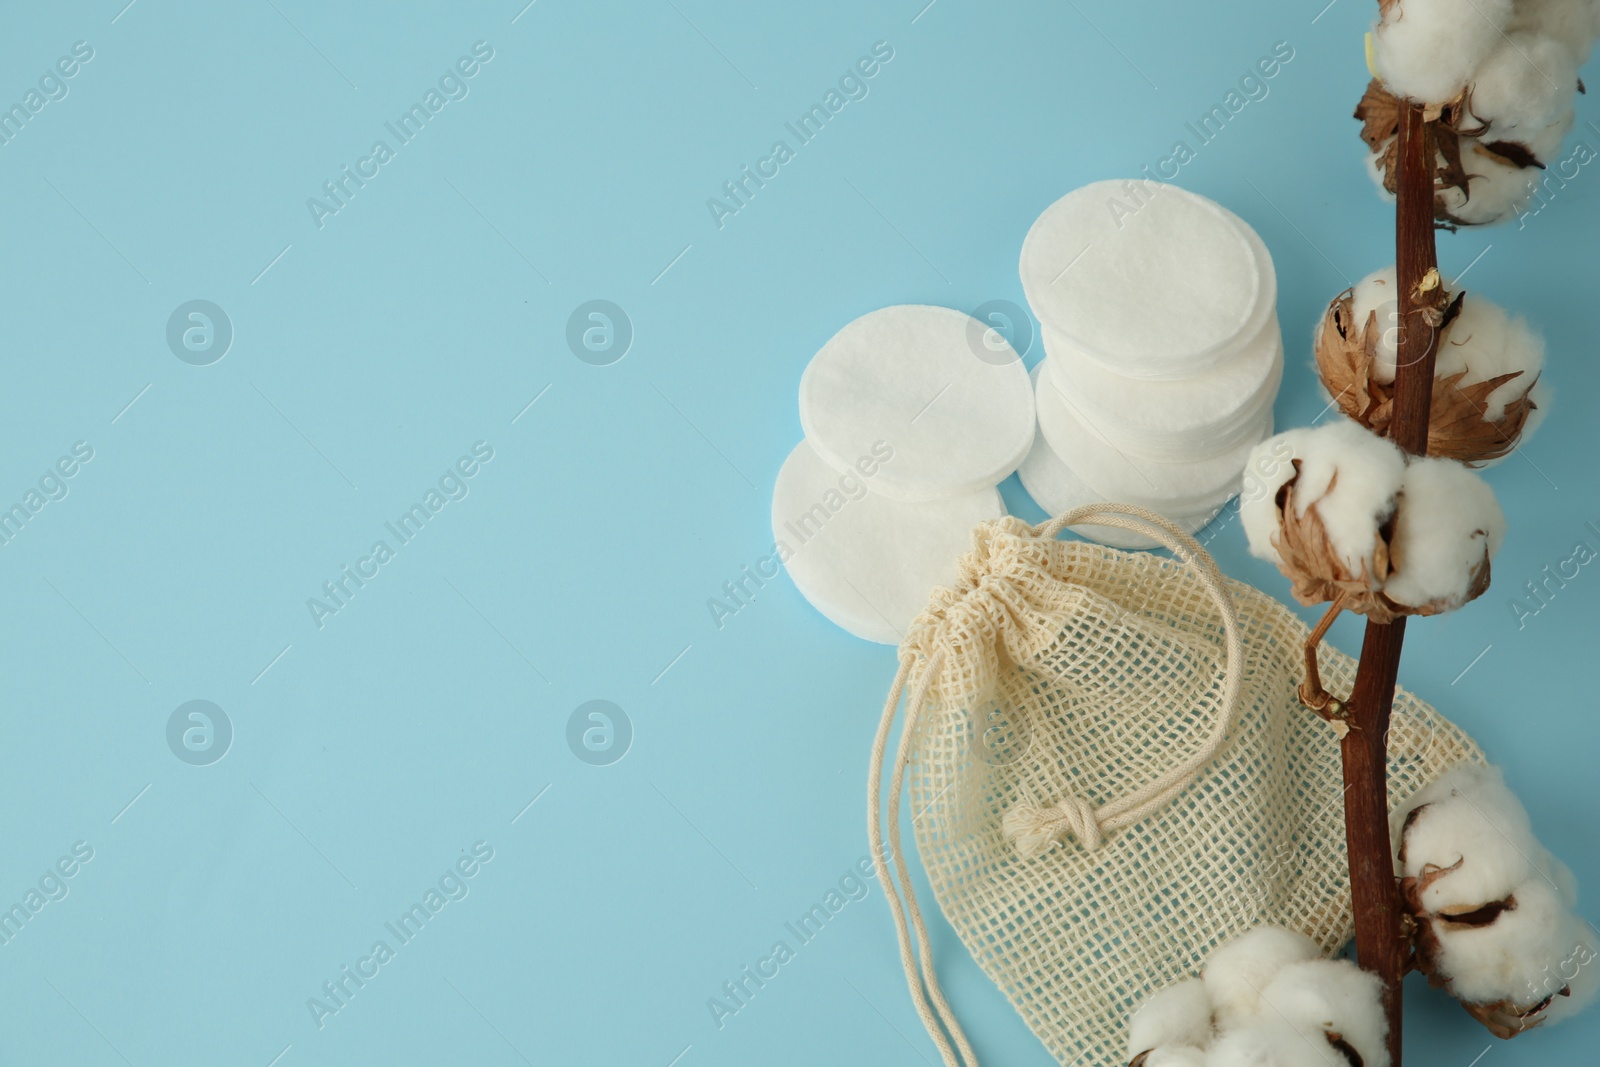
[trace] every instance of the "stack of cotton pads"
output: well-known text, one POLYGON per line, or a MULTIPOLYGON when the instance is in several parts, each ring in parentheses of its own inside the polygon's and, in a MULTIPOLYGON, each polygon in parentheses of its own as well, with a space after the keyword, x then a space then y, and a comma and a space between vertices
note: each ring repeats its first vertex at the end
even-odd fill
MULTIPOLYGON (((1219 205, 1180 188, 1142 181, 1104 181, 1082 187, 1052 204, 1033 225, 1024 241, 1020 266, 1023 289, 1038 320, 1047 359, 1034 371, 1039 431, 1018 475, 1043 509, 1056 514, 1096 501, 1131 502, 1167 515, 1192 532, 1206 525, 1237 490, 1249 450, 1272 433, 1272 407, 1283 372, 1283 345, 1277 317, 1275 269, 1264 243, 1246 223, 1219 205)), ((1077 532, 1120 547, 1151 547, 1149 539, 1107 527, 1085 526, 1077 532)))
POLYGON ((935 586, 954 584, 959 556, 970 549, 973 527, 1006 514, 996 487, 1030 451, 1035 427, 1034 391, 1018 355, 997 335, 966 315, 946 308, 906 305, 871 312, 845 326, 811 359, 800 384, 800 418, 805 437, 782 465, 773 491, 772 524, 778 553, 799 590, 823 615, 856 637, 897 645, 935 586))

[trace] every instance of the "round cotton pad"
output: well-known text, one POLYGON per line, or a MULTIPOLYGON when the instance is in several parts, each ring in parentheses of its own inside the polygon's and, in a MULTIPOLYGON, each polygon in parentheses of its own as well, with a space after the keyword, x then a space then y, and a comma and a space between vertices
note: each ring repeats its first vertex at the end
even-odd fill
POLYGON ((879 479, 901 458, 896 450, 892 458, 842 471, 827 464, 804 440, 790 454, 777 476, 772 501, 772 526, 780 557, 799 591, 823 616, 859 638, 897 646, 910 623, 926 606, 933 587, 954 584, 959 556, 972 549, 971 532, 980 521, 999 519, 1006 511, 994 486, 940 501, 905 503, 886 499, 877 492, 879 479))
POLYGON ((1229 449, 1243 439, 1259 420, 1261 411, 1274 402, 1284 369, 1282 337, 1276 314, 1270 316, 1260 332, 1211 370, 1181 382, 1130 379, 1107 370, 1053 331, 1044 330, 1043 339, 1047 354, 1045 377, 1110 442, 1129 454, 1149 458, 1203 458, 1229 449))
MULTIPOLYGON (((1223 503, 1238 491, 1242 471, 1251 449, 1272 432, 1270 407, 1240 444, 1220 455, 1195 461, 1159 461, 1129 457, 1092 430, 1053 386, 1038 382, 1037 397, 1039 428, 1054 450, 1102 499, 1143 505, 1166 514, 1197 514, 1223 503)), ((1036 380, 1041 368, 1035 367, 1036 380)))
POLYGON ((1012 472, 1030 447, 1034 422, 1033 395, 1023 363, 1001 337, 966 315, 943 307, 901 305, 870 312, 845 326, 822 347, 802 375, 799 396, 800 420, 806 438, 825 461, 846 470, 877 446, 890 445, 895 455, 873 479, 873 494, 908 502, 942 499, 992 488, 1012 472))
MULTIPOLYGON (((1017 470, 1019 480, 1036 503, 1051 515, 1059 515, 1082 505, 1105 502, 1105 498, 1091 489, 1059 458, 1041 432, 1036 434, 1034 445, 1017 470)), ((1161 547, 1154 540, 1123 528, 1084 523, 1070 528, 1079 535, 1113 547, 1128 549, 1147 549, 1161 547)), ((1205 527, 1220 512, 1221 504, 1196 515, 1173 518, 1175 522, 1191 534, 1205 527)))
POLYGON ((1242 337, 1254 337, 1276 303, 1276 284, 1269 254, 1254 231, 1222 206, 1178 187, 1143 181, 1101 181, 1075 190, 1054 203, 1035 221, 1024 242, 1019 269, 1025 294, 1040 322, 1107 367, 1128 377, 1167 380, 1189 377, 1217 361, 1242 337))

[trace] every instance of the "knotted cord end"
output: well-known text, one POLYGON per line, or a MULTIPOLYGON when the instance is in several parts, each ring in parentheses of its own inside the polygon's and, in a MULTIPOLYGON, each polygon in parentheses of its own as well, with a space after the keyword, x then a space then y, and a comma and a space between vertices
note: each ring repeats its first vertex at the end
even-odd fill
POLYGON ((1069 796, 1050 806, 1042 807, 1025 802, 1012 807, 1002 818, 1002 829, 1023 859, 1031 859, 1045 853, 1053 842, 1068 834, 1076 838, 1089 851, 1097 850, 1104 842, 1095 807, 1083 797, 1069 796))

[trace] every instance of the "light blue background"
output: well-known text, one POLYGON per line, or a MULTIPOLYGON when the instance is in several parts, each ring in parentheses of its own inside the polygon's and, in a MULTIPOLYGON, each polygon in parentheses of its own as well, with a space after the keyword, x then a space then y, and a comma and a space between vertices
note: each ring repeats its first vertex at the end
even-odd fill
MULTIPOLYGON (((781 577, 719 629, 705 602, 770 548, 769 485, 800 434, 794 397, 801 367, 832 331, 863 311, 894 303, 1022 302, 1015 261, 1030 220, 1067 189, 1154 163, 1279 40, 1296 56, 1178 179, 1254 224, 1275 254, 1291 365, 1276 410, 1280 426, 1309 423, 1324 407, 1307 364, 1310 326, 1329 297, 1391 257, 1391 218, 1364 175, 1354 121, 1370 2, 1119 3, 730 3, 714 0, 321 6, 300 0, 12 5, 0 34, 0 103, 18 100, 79 39, 95 56, 0 154, 1 502, 8 506, 79 439, 95 456, 0 554, 4 747, 0 904, 18 899, 77 840, 95 856, 0 954, 0 1062, 20 1064, 569 1064, 922 1063, 936 1058, 909 1005, 880 889, 850 905, 721 1030, 705 1005, 865 854, 866 756, 895 655, 834 630, 781 577), (319 1031, 305 1005, 477 840, 495 850, 469 887, 319 1031), (480 39, 495 51, 468 88, 319 230, 305 204, 480 39), (822 133, 719 230, 705 203, 881 39, 895 56, 822 133), (305 604, 479 440, 495 458, 321 630, 305 604), (571 310, 595 297, 623 305, 637 332, 626 358, 603 368, 576 360, 563 338, 571 310), (226 308, 237 334, 224 360, 204 368, 179 362, 163 338, 172 309, 197 297, 226 308), (564 741, 568 715, 591 698, 617 702, 636 730, 626 758, 603 768, 579 762, 564 741), (237 733, 222 762, 194 768, 166 748, 167 716, 196 697, 222 705, 237 733)), ((1600 576, 1587 567, 1521 628, 1507 600, 1584 538, 1597 549, 1594 246, 1600 199, 1591 167, 1525 227, 1441 236, 1441 261, 1485 294, 1529 316, 1548 336, 1555 414, 1524 453, 1489 473, 1512 523, 1490 593, 1464 612, 1412 626, 1402 680, 1470 730, 1508 771, 1547 842, 1597 891, 1596 646, 1600 576)), ((1405 1036, 1414 1063, 1493 1067, 1588 1061, 1600 1016, 1501 1046, 1444 997, 1412 979, 1405 1036)), ((988 1062, 1019 1066, 1049 1058, 941 923, 936 946, 949 993, 988 1062)), ((1247 558, 1236 522, 1218 522, 1209 541, 1226 571, 1286 597, 1277 572, 1247 558)), ((1005 492, 1019 515, 1042 517, 1012 481, 1005 492)), ((1354 650, 1360 632, 1347 618, 1333 639, 1354 650)))

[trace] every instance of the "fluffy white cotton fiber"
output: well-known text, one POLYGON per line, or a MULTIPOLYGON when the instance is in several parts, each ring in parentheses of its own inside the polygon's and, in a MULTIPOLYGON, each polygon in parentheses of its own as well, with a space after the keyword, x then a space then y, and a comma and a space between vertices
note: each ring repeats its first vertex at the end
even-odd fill
POLYGON ((1510 28, 1510 32, 1521 30, 1543 35, 1557 40, 1569 49, 1576 64, 1581 65, 1587 61, 1597 37, 1600 37, 1600 3, 1595 0, 1516 0, 1514 16, 1510 28))
POLYGON ((1595 951, 1600 938, 1574 911, 1578 895, 1572 874, 1536 840, 1528 816, 1495 767, 1465 765, 1454 768, 1396 810, 1394 822, 1408 902, 1419 924, 1418 962, 1436 984, 1443 984, 1501 1037, 1569 1015, 1589 1004, 1600 989, 1600 962, 1595 951))
POLYGON ((1367 329, 1369 323, 1373 323, 1378 331, 1378 338, 1375 345, 1372 376, 1374 380, 1384 383, 1393 383, 1396 370, 1397 349, 1400 331, 1396 269, 1391 265, 1372 273, 1354 286, 1352 312, 1354 328, 1359 331, 1367 329))
POLYGON ((1189 979, 1160 990, 1144 1001, 1129 1020, 1129 1057, 1162 1046, 1182 1046, 1205 1047, 1212 1035, 1212 1006, 1205 984, 1199 979, 1189 979))
POLYGON ((1210 997, 1218 1026, 1225 1030, 1257 1016, 1262 1007, 1262 992, 1272 979, 1287 965, 1317 958, 1320 954, 1317 944, 1304 934, 1273 926, 1261 926, 1214 950, 1203 971, 1204 985, 1210 997))
POLYGON ((1463 300, 1460 314, 1447 328, 1438 349, 1435 370, 1436 378, 1464 372, 1459 384, 1470 385, 1513 372, 1521 372, 1519 376, 1496 388, 1486 398, 1484 417, 1486 421, 1497 421, 1504 415, 1507 403, 1527 393, 1544 367, 1544 340, 1521 316, 1512 316, 1497 304, 1469 293, 1463 300))
POLYGON ((1315 959, 1285 966, 1263 990, 1264 1013, 1278 1016, 1315 1044, 1315 1039, 1329 1040, 1327 1035, 1334 1035, 1355 1050, 1366 1067, 1378 1067, 1388 1061, 1386 1048, 1387 1020, 1382 1007, 1382 983, 1376 976, 1342 960, 1315 959))
MULTIPOLYGON (((1483 414, 1486 421, 1495 422, 1504 416, 1507 403, 1529 392, 1544 367, 1544 340, 1521 316, 1513 316, 1494 303, 1472 292, 1463 299, 1460 314, 1449 324, 1439 342, 1434 375, 1441 378, 1465 371, 1458 384, 1464 387, 1516 371, 1521 375, 1499 386, 1487 396, 1483 414)), ((1392 265, 1371 273, 1352 288, 1352 315, 1356 330, 1366 330, 1370 321, 1377 331, 1373 349, 1372 379, 1385 384, 1394 382, 1400 329, 1395 269, 1392 265)), ((1319 321, 1318 330, 1324 329, 1326 319, 1319 321)))
POLYGON ((1491 123, 1485 141, 1510 140, 1528 144, 1558 125, 1556 145, 1569 127, 1578 78, 1576 61, 1571 49, 1558 39, 1526 31, 1514 31, 1501 39, 1476 72, 1472 80, 1471 111, 1479 120, 1491 123))
POLYGON ((1175 1046, 1154 1049, 1145 1060, 1142 1067, 1207 1067, 1208 1063, 1205 1053, 1198 1048, 1175 1046))
POLYGON ((1339 581, 1357 580, 1395 605, 1428 615, 1453 610, 1482 593, 1488 578, 1488 565, 1503 539, 1505 520, 1491 488, 1456 460, 1407 456, 1391 442, 1344 418, 1316 427, 1294 429, 1262 443, 1252 455, 1246 469, 1269 471, 1241 496, 1240 513, 1252 554, 1283 567, 1295 566, 1294 579, 1337 577, 1339 581), (1305 520, 1313 510, 1334 560, 1319 563, 1309 555, 1287 565, 1278 547, 1285 523, 1305 520), (1278 492, 1293 478, 1293 514, 1279 512, 1278 492), (1387 549, 1387 577, 1383 573, 1381 550, 1387 549), (1297 571, 1314 565, 1315 573, 1297 571))
POLYGON ((1394 93, 1419 102, 1444 104, 1460 93, 1480 64, 1500 41, 1513 16, 1512 0, 1399 0, 1381 17, 1373 32, 1373 59, 1376 72, 1394 93))
POLYGON ((1350 575, 1361 575, 1371 554, 1378 527, 1390 517, 1405 470, 1405 457, 1391 441, 1373 434, 1351 420, 1339 418, 1318 427, 1296 428, 1261 443, 1252 454, 1247 467, 1270 466, 1276 474, 1262 481, 1262 491, 1241 497, 1241 515, 1252 554, 1276 563, 1281 562, 1274 540, 1281 525, 1276 500, 1277 490, 1298 472, 1294 493, 1298 519, 1315 506, 1331 546, 1350 575), (1285 444, 1295 462, 1280 461, 1285 444))
POLYGON ((1519 801, 1508 789, 1498 768, 1469 765, 1456 768, 1422 791, 1396 813, 1393 838, 1403 854, 1402 875, 1419 879, 1427 868, 1448 869, 1460 865, 1455 871, 1432 882, 1420 895, 1420 902, 1429 912, 1479 905, 1504 898, 1535 873, 1535 857, 1544 859, 1544 850, 1535 838, 1529 818, 1519 801))
POLYGON ((1506 999, 1521 1006, 1535 1004, 1555 989, 1543 992, 1547 977, 1555 975, 1565 958, 1581 950, 1588 939, 1564 907, 1554 887, 1538 878, 1521 883, 1508 898, 1509 906, 1489 925, 1456 927, 1446 921, 1433 921, 1439 943, 1438 970, 1449 979, 1451 994, 1468 1003, 1491 1003, 1506 999))
POLYGON ((1436 196, 1444 210, 1452 217, 1467 225, 1485 225, 1509 220, 1523 211, 1531 201, 1542 172, 1535 168, 1522 168, 1511 165, 1488 153, 1480 146, 1464 140, 1462 146, 1463 169, 1469 176, 1467 193, 1454 186, 1438 189, 1436 196))
POLYGON ((1381 981, 1347 961, 1322 959, 1317 944, 1305 935, 1275 926, 1261 926, 1214 950, 1201 979, 1182 981, 1148 998, 1130 1020, 1129 1054, 1132 1062, 1144 1067, 1341 1067, 1359 1061, 1362 1067, 1389 1067, 1381 981))
MULTIPOLYGON (((1438 108, 1466 100, 1464 111, 1446 114, 1452 128, 1460 131, 1458 154, 1468 180, 1465 192, 1452 180, 1438 191, 1437 218, 1466 225, 1492 224, 1518 216, 1526 206, 1543 173, 1524 154, 1546 166, 1554 162, 1575 121, 1574 97, 1579 87, 1578 68, 1588 59, 1600 30, 1600 0, 1451 0, 1400 0, 1382 14, 1373 36, 1373 66, 1391 92, 1438 108)), ((1382 185, 1381 147, 1368 158, 1369 168, 1382 185)))
POLYGON ((1207 1052, 1206 1067, 1345 1067, 1349 1062, 1322 1037, 1314 1043, 1292 1026, 1278 1018, 1262 1021, 1251 1027, 1224 1034, 1207 1052))
POLYGON ((1488 562, 1497 553, 1505 531, 1505 519, 1491 488, 1478 476, 1455 461, 1427 457, 1411 459, 1404 472, 1390 545, 1390 575, 1382 590, 1394 602, 1414 607, 1432 606, 1441 611, 1454 610, 1481 592, 1481 583, 1486 583, 1488 562))
POLYGON ((1276 497, 1283 485, 1295 477, 1296 469, 1292 462, 1297 445, 1301 443, 1306 429, 1301 428, 1278 434, 1263 441, 1255 447, 1247 458, 1239 506, 1240 519, 1252 554, 1277 564, 1282 562, 1275 543, 1281 520, 1276 497))

